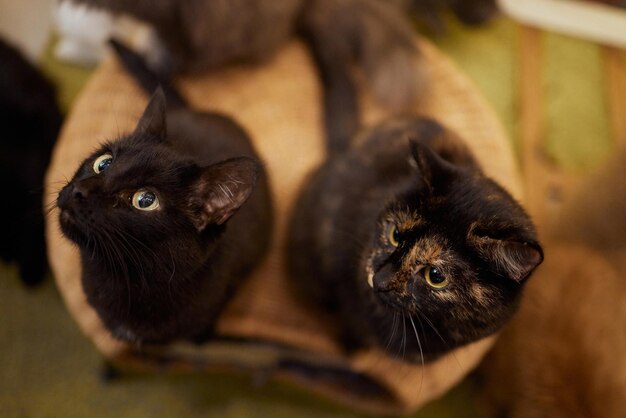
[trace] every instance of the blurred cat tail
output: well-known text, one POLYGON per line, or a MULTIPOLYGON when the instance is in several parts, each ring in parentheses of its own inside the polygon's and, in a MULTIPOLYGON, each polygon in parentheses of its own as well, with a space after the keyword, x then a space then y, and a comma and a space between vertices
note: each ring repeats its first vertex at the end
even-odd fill
POLYGON ((160 86, 165 96, 168 108, 187 107, 187 102, 175 88, 172 84, 170 80, 159 76, 149 68, 142 56, 125 45, 117 39, 113 38, 109 40, 109 44, 115 52, 119 60, 127 71, 131 74, 142 88, 151 96, 160 86))
POLYGON ((355 62, 363 72, 376 98, 384 105, 394 111, 411 110, 421 97, 428 82, 425 66, 416 65, 419 52, 415 42, 416 34, 411 22, 402 8, 392 2, 382 2, 378 0, 345 1, 333 0, 313 0, 304 10, 302 23, 303 29, 325 37, 329 40, 325 46, 334 48, 343 55, 344 62, 355 62))
POLYGON ((359 127, 358 96, 352 75, 354 64, 362 72, 369 88, 379 102, 393 112, 412 111, 426 94, 429 78, 426 67, 419 63, 420 52, 415 42, 415 33, 408 18, 397 5, 376 0, 349 1, 329 0, 313 0, 305 6, 299 28, 302 35, 310 46, 326 91, 324 101, 326 130, 329 134, 328 148, 331 153, 340 151, 346 148, 359 127))

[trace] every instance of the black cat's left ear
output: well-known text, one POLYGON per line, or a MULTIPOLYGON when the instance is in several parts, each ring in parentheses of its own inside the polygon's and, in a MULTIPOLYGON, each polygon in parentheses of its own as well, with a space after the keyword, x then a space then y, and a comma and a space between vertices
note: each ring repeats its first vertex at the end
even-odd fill
POLYGON ((436 186, 449 177, 450 174, 456 172, 456 167, 452 164, 442 158, 428 146, 415 139, 409 139, 410 147, 413 158, 421 175, 423 180, 431 191, 438 187, 436 186))
POLYGON ((148 134, 149 136, 159 140, 165 139, 166 135, 166 99, 162 88, 159 86, 149 101, 147 106, 138 122, 135 132, 138 133, 148 134))
POLYGON ((226 222, 246 201, 251 195, 261 171, 260 164, 252 158, 240 157, 227 160, 204 168, 199 178, 194 185, 192 207, 192 221, 198 230, 202 231, 210 224, 220 225, 226 222))
POLYGON ((513 240, 501 240, 488 237, 477 238, 481 252, 494 262, 497 266, 498 270, 506 274, 508 277, 517 282, 521 282, 528 277, 533 270, 543 261, 543 251, 540 245, 535 242, 521 242, 513 240))

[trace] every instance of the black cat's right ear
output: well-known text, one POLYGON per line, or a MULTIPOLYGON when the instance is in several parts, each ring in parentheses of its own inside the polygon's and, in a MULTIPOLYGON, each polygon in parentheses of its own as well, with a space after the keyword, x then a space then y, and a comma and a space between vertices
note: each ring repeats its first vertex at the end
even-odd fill
POLYGON ((209 224, 220 225, 226 222, 246 201, 251 195, 261 171, 261 165, 252 158, 240 157, 227 160, 204 168, 199 178, 194 185, 193 196, 191 204, 192 209, 191 220, 199 231, 204 230, 209 224))
POLYGON ((147 106, 138 122, 135 133, 139 133, 146 134, 158 140, 164 140, 166 136, 166 102, 165 95, 160 85, 150 99, 147 106))
POLYGON ((442 158, 428 146, 415 139, 409 139, 412 156, 423 180, 431 192, 440 184, 446 180, 452 174, 456 172, 456 167, 452 164, 442 158))

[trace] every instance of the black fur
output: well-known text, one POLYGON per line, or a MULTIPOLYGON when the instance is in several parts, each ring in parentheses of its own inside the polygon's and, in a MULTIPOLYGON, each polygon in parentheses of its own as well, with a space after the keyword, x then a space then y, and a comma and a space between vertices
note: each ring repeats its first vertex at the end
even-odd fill
POLYGON ((0 201, 0 222, 3 238, 0 242, 0 257, 5 260, 17 262, 22 280, 27 285, 37 284, 45 277, 47 266, 42 199, 44 174, 49 161, 51 151, 60 129, 62 118, 51 83, 14 48, 0 40, 0 124, 3 129, 2 139, 0 143, 0 175, 3 197, 0 201))
POLYGON ((462 142, 434 121, 415 117, 390 120, 367 132, 344 153, 333 156, 315 172, 300 196, 291 220, 288 236, 288 267, 297 290, 304 298, 337 315, 338 333, 348 349, 375 345, 411 361, 429 361, 453 349, 494 333, 501 328, 514 312, 525 280, 543 258, 532 224, 525 212, 506 191, 483 175, 474 159, 462 142), (437 267, 449 282, 445 288, 437 289, 426 283, 426 266, 437 267), (390 234, 395 227, 398 231, 396 247, 390 234))
POLYGON ((435 34, 440 34, 445 32, 445 14, 450 11, 464 24, 473 26, 482 24, 486 22, 498 12, 496 0, 398 0, 404 2, 407 8, 417 21, 427 30, 435 34))
POLYGON ((79 246, 82 264, 82 284, 88 300, 114 337, 134 343, 164 343, 177 339, 201 341, 210 336, 216 319, 235 289, 265 254, 271 234, 272 216, 269 187, 264 170, 244 130, 229 118, 218 114, 193 111, 177 102, 173 108, 166 108, 164 92, 159 89, 151 100, 135 131, 119 139, 105 144, 85 160, 72 179, 58 196, 62 232, 79 246), (160 206, 152 211, 142 211, 132 206, 138 190, 146 190, 157 196, 160 206), (111 156, 110 164, 97 174, 93 164, 105 153, 111 156))

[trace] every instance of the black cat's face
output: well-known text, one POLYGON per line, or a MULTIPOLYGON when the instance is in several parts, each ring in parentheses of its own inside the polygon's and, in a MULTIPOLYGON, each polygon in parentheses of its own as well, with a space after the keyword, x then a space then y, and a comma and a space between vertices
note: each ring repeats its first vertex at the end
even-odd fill
POLYGON ((376 238, 365 264, 369 284, 376 298, 392 311, 427 322, 450 344, 468 342, 490 334, 500 328, 513 312, 523 282, 543 258, 542 250, 536 241, 532 223, 522 209, 504 190, 481 174, 453 166, 424 146, 413 144, 414 157, 417 162, 416 183, 389 203, 379 218, 376 238))
POLYGON ((195 239, 198 233, 191 220, 190 214, 185 211, 191 184, 198 175, 199 169, 193 162, 179 157, 164 145, 151 143, 150 138, 139 135, 132 135, 121 140, 106 144, 85 160, 73 178, 59 193, 60 223, 63 233, 82 248, 102 248, 108 244, 127 253, 147 253, 176 237, 194 237, 188 243, 193 247, 201 242, 195 239))
MULTIPOLYGON (((249 158, 235 158, 205 167, 198 166, 191 158, 181 155, 165 139, 165 99, 157 94, 150 102, 135 132, 118 140, 105 144, 84 161, 70 182, 61 190, 57 202, 60 212, 59 218, 62 232, 92 258, 100 258, 112 269, 117 268, 130 275, 164 265, 172 265, 174 258, 181 267, 192 269, 194 264, 201 263, 211 249, 212 239, 221 227, 247 199, 252 191, 258 174, 258 163, 249 158)), ((173 274, 166 267, 162 273, 173 274)))

